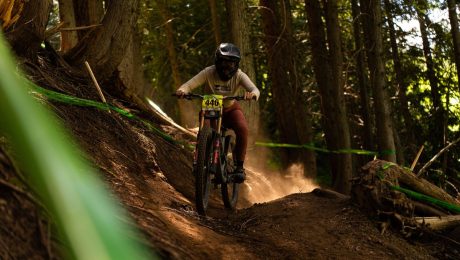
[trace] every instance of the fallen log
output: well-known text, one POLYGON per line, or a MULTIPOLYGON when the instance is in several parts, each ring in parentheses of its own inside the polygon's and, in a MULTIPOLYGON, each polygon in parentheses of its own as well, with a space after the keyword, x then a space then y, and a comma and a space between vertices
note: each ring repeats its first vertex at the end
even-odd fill
POLYGON ((460 202, 449 194, 439 187, 422 178, 418 177, 414 174, 404 168, 397 166, 396 169, 399 174, 398 180, 399 179, 401 183, 405 186, 409 187, 413 190, 435 198, 456 205, 460 207, 460 202))
POLYGON ((349 196, 345 195, 329 189, 320 188, 316 188, 311 192, 314 194, 319 197, 331 198, 336 199, 340 199, 345 200, 350 198, 349 196))
POLYGON ((451 216, 433 217, 414 217, 417 222, 426 226, 433 230, 441 231, 453 228, 460 225, 460 215, 449 215, 451 216))
POLYGON ((398 187, 403 186, 413 191, 423 194, 459 207, 460 207, 460 201, 454 198, 442 189, 426 180, 418 177, 409 170, 409 169, 401 167, 393 163, 381 160, 374 160, 366 164, 362 169, 361 176, 366 175, 376 176, 371 182, 376 183, 376 181, 381 181, 389 185, 398 187), (376 177, 380 180, 375 180, 376 177))
POLYGON ((460 202, 456 199, 440 188, 424 179, 418 177, 409 170, 390 162, 379 160, 374 160, 363 166, 357 177, 352 180, 351 200, 357 204, 371 215, 376 216, 387 225, 396 226, 404 235, 409 236, 423 233, 423 229, 427 228, 435 230, 442 230, 451 227, 460 226, 459 220, 447 215, 460 213, 460 202), (426 225, 422 225, 421 218, 414 218, 424 216, 426 225))
POLYGON ((434 216, 438 217, 447 215, 448 214, 435 206, 428 205, 420 202, 414 201, 412 201, 412 202, 414 206, 414 214, 420 216, 424 217, 425 216, 434 216))
POLYGON ((460 213, 460 207, 452 203, 451 203, 428 196, 414 191, 397 186, 391 186, 391 188, 397 191, 401 192, 414 199, 421 201, 430 203, 430 204, 442 207, 442 208, 451 212, 460 213))

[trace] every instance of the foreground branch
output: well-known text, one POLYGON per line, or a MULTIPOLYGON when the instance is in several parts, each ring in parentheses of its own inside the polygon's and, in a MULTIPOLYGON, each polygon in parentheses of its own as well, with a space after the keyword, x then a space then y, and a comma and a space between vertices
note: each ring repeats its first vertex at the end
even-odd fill
POLYGON ((423 224, 429 227, 430 229, 440 231, 449 229, 460 225, 460 215, 451 215, 453 216, 432 217, 415 217, 415 219, 418 223, 423 224))
POLYGON ((423 166, 416 175, 419 176, 425 172, 428 167, 436 161, 436 159, 451 147, 460 141, 460 138, 458 138, 458 139, 454 141, 439 151, 439 153, 435 155, 432 159, 423 166))

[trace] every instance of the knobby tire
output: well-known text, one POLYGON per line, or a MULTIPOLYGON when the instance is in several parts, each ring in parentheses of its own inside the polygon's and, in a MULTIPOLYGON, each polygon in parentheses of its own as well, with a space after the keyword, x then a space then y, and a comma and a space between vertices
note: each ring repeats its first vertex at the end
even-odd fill
MULTIPOLYGON (((239 183, 229 182, 221 184, 221 189, 222 197, 224 204, 227 209, 235 209, 237 204, 239 189, 239 183)), ((233 148, 232 150, 231 146, 232 142, 232 137, 226 136, 224 144, 224 152, 223 156, 227 156, 227 164, 224 170, 227 171, 226 175, 233 173, 234 169, 234 165, 233 158, 229 158, 229 153, 232 153, 233 148)))
POLYGON ((196 206, 197 210, 200 215, 206 215, 206 209, 208 205, 209 198, 211 185, 211 179, 209 167, 211 165, 212 151, 212 129, 208 126, 204 126, 200 131, 198 135, 197 158, 196 166, 195 171, 195 198, 196 206))

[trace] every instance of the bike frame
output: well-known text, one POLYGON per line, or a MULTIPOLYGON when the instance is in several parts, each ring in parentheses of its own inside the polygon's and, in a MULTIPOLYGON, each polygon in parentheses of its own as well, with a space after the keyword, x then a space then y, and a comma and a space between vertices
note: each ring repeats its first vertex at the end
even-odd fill
MULTIPOLYGON (((212 162, 210 170, 217 178, 217 183, 226 183, 227 181, 225 170, 227 159, 222 157, 221 155, 224 151, 224 145, 225 143, 222 137, 222 125, 223 107, 218 111, 213 111, 218 114, 211 116, 207 116, 206 113, 208 111, 201 110, 200 115, 199 132, 202 129, 206 122, 204 121, 209 120, 210 127, 214 130, 212 138, 212 162)), ((195 156, 195 164, 197 159, 197 156, 195 156)), ((196 155, 196 150, 194 154, 196 155)))
POLYGON ((199 129, 194 153, 193 168, 195 176, 195 201, 198 214, 205 215, 208 202, 211 183, 216 188, 220 185, 224 204, 227 209, 235 209, 238 198, 239 183, 233 182, 229 171, 233 172, 231 160, 226 157, 230 150, 231 136, 227 135, 223 126, 223 99, 244 100, 244 96, 236 96, 224 97, 221 95, 206 95, 189 94, 180 96, 187 99, 202 99, 201 109, 199 117, 199 129))

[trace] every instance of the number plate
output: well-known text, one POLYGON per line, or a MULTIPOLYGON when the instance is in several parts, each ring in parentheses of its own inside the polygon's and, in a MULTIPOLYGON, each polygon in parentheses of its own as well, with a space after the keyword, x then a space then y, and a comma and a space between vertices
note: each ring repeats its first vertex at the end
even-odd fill
POLYGON ((205 95, 202 102, 202 110, 209 111, 215 110, 220 111, 223 105, 223 96, 221 95, 205 95))

